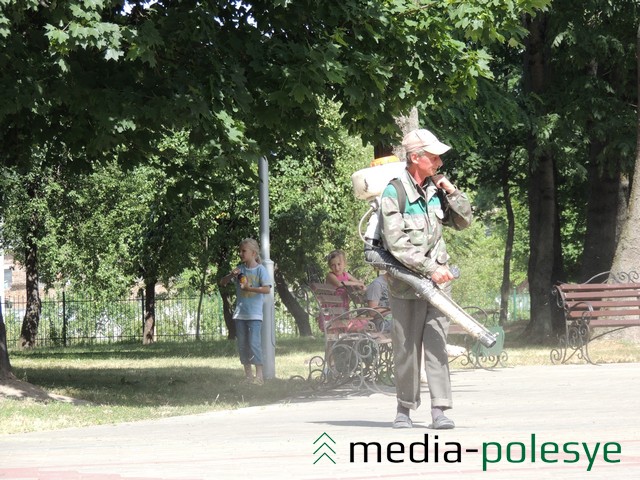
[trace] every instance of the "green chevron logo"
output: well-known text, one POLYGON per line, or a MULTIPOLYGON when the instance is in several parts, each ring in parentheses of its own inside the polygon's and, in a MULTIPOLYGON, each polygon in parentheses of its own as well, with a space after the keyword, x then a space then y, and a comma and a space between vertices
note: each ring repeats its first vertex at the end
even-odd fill
POLYGON ((330 443, 334 445, 337 443, 324 431, 312 444, 317 447, 313 454, 317 456, 316 460, 312 463, 317 464, 321 459, 326 459, 330 461, 334 464, 336 464, 335 460, 333 459, 331 455, 335 455, 336 451, 331 447, 330 443))

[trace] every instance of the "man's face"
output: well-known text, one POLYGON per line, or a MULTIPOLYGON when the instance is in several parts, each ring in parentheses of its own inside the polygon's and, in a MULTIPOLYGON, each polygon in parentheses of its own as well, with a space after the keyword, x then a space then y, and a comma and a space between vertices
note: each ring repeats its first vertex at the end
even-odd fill
POLYGON ((412 160, 416 171, 420 176, 422 178, 430 177, 436 174, 438 169, 444 164, 439 156, 428 152, 423 151, 412 154, 412 160))

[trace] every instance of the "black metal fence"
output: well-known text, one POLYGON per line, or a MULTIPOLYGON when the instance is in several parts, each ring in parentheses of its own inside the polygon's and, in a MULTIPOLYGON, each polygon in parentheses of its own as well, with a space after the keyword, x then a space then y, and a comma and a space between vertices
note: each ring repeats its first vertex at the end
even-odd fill
MULTIPOLYGON (((142 341, 144 325, 144 301, 143 297, 102 301, 61 294, 56 298, 46 298, 42 300, 42 307, 36 342, 37 346, 66 346, 90 343, 104 343, 142 341)), ((175 341, 195 339, 197 334, 204 340, 226 338, 228 332, 224 321, 221 296, 217 295, 203 296, 199 324, 197 315, 199 298, 182 296, 174 297, 156 297, 156 313, 155 336, 157 341, 175 341)), ((16 346, 19 342, 22 324, 26 308, 26 300, 11 300, 3 304, 3 315, 7 331, 7 343, 9 348, 16 346)), ((277 336, 293 336, 298 334, 295 322, 287 312, 276 302, 275 328, 277 336)))

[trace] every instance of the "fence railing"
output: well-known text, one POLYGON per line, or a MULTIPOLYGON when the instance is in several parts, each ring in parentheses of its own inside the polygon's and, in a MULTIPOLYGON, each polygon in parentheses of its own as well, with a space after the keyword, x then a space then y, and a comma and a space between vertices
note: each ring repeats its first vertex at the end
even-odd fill
MULTIPOLYGON (((126 342, 142 341, 144 326, 144 299, 140 297, 135 298, 100 301, 62 294, 55 298, 43 298, 36 342, 37 346, 67 346, 76 344, 126 342)), ((217 294, 203 297, 201 308, 199 326, 197 316, 199 296, 157 297, 155 301, 155 337, 157 341, 175 341, 195 339, 197 335, 204 340, 226 338, 228 333, 224 320, 221 297, 217 294)), ((5 301, 3 308, 3 315, 7 332, 7 343, 9 348, 18 345, 26 307, 26 300, 5 301)), ((275 331, 280 336, 297 336, 297 328, 293 319, 284 309, 276 304, 275 331)))
MULTIPOLYGON (((144 323, 144 301, 143 297, 102 301, 67 295, 63 291, 55 298, 43 298, 36 342, 37 346, 68 346, 76 344, 126 342, 142 342, 144 323)), ((198 296, 156 297, 156 313, 155 336, 157 341, 170 341, 193 340, 197 336, 204 340, 226 339, 228 333, 223 315, 222 300, 219 294, 203 296, 199 326, 197 320, 198 296)), ((10 349, 18 345, 26 307, 26 300, 6 300, 3 306, 3 315, 7 333, 7 344, 10 349)), ((276 296, 274 327, 277 337, 298 336, 298 329, 295 321, 276 296)), ((509 322, 528 318, 529 295, 513 295, 510 302, 509 322)), ((487 298, 486 304, 478 305, 488 310, 497 312, 499 298, 487 298)), ((299 300, 309 312, 309 299, 302 295, 297 295, 299 300)), ((310 320, 311 327, 315 334, 320 334, 312 313, 310 320)))

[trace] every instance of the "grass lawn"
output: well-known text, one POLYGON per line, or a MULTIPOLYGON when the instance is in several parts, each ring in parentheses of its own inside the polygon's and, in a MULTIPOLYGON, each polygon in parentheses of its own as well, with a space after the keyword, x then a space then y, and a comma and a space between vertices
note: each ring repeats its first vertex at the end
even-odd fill
MULTIPOLYGON (((117 423, 274 403, 299 394, 304 388, 301 382, 290 379, 295 375, 308 376, 308 359, 323 352, 322 338, 278 339, 276 350, 276 379, 269 380, 263 387, 245 384, 243 371, 238 359, 234 342, 222 340, 211 342, 158 343, 153 345, 125 344, 99 345, 11 352, 12 368, 17 378, 38 386, 50 393, 71 397, 83 402, 51 401, 47 402, 10 398, 0 394, 0 434, 46 430, 91 425, 117 423)), ((509 356, 507 366, 551 364, 549 357, 551 345, 531 347, 522 344, 519 335, 523 326, 519 324, 507 329, 505 348, 509 356)), ((599 362, 640 362, 640 349, 637 344, 623 339, 597 340, 590 349, 592 360, 599 362)), ((464 368, 455 360, 451 368, 464 368)))
POLYGON ((122 344, 12 351, 10 357, 14 375, 19 379, 41 387, 48 392, 90 402, 78 404, 66 402, 42 402, 7 398, 0 395, 0 434, 43 430, 88 425, 116 423, 273 403, 296 394, 301 388, 301 382, 288 380, 295 375, 307 375, 308 367, 305 363, 313 356, 323 351, 323 339, 279 339, 276 349, 276 379, 270 380, 262 387, 245 384, 243 370, 236 353, 235 343, 223 340, 210 342, 159 343, 148 346, 136 344, 122 344))

